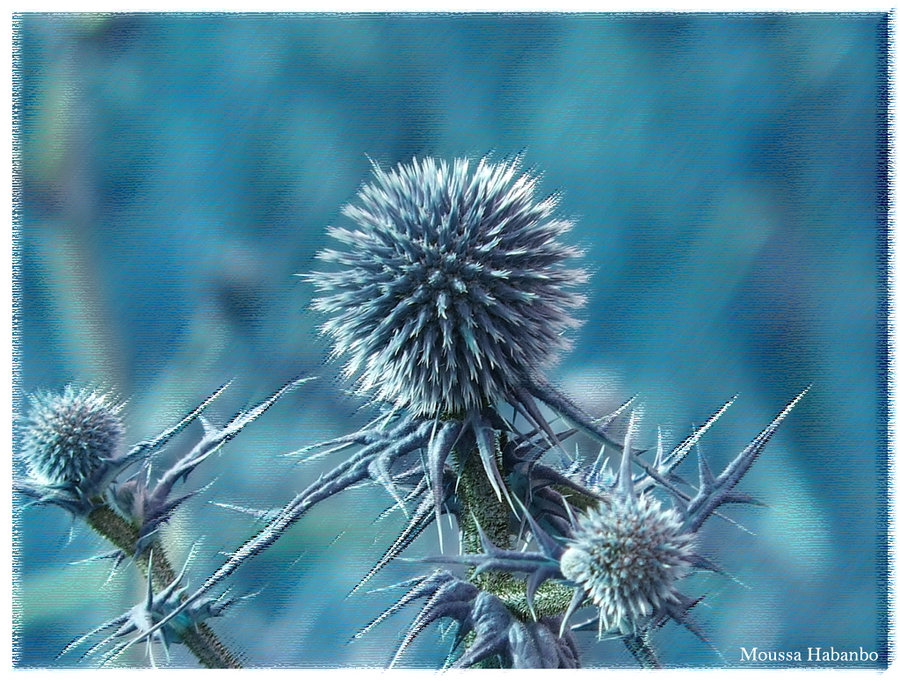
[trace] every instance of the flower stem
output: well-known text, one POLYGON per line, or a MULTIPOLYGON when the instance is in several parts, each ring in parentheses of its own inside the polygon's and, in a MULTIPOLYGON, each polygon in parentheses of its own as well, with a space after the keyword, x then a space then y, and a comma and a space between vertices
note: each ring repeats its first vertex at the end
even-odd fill
MULTIPOLYGON (((138 529, 106 504, 101 502, 86 518, 87 523, 97 532, 110 541, 128 556, 133 556, 144 577, 148 573, 150 551, 142 551, 136 555, 139 536, 138 529)), ((205 667, 218 669, 229 668, 240 668, 241 664, 235 655, 229 651, 207 624, 201 622, 196 627, 187 629, 180 634, 183 642, 205 667)), ((155 593, 165 588, 175 579, 176 575, 169 562, 161 543, 157 540, 152 543, 152 582, 155 593)))
MULTIPOLYGON (((460 512, 463 549, 464 553, 480 553, 484 550, 478 531, 479 526, 488 539, 498 548, 507 549, 513 548, 510 519, 510 509, 504 500, 498 498, 484 470, 477 451, 472 451, 460 468, 459 494, 461 508, 460 512)), ((498 597, 506 606, 512 615, 524 623, 533 619, 526 597, 526 582, 506 572, 486 571, 473 577, 474 567, 469 574, 470 581, 482 590, 498 597)), ((546 582, 534 594, 534 609, 537 617, 558 616, 565 612, 571 598, 572 590, 563 586, 546 582)), ((486 660, 474 666, 480 668, 496 667, 498 660, 486 660)), ((471 634, 464 640, 467 646, 474 638, 471 634)), ((497 456, 497 464, 502 474, 501 457, 497 456)))
POLYGON ((467 553, 476 553, 483 550, 478 531, 479 526, 490 541, 499 548, 511 549, 510 534, 509 509, 503 501, 498 498, 486 475, 476 452, 472 452, 467 458, 460 473, 460 499, 462 510, 463 549, 467 553))

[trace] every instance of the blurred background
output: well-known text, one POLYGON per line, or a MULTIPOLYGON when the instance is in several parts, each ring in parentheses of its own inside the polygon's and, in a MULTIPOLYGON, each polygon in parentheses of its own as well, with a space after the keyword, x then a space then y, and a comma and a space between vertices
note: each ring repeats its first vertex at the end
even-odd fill
MULTIPOLYGON (((506 158, 524 152, 525 165, 542 173, 541 193, 561 192, 560 211, 578 221, 570 240, 584 248, 592 277, 575 349, 548 373, 557 384, 597 413, 637 394, 644 410, 640 439, 674 445, 736 393, 740 397, 700 445, 715 469, 723 467, 800 389, 812 385, 749 474, 743 487, 770 506, 734 509, 734 525, 713 518, 703 534, 703 550, 731 575, 697 575, 684 589, 705 599, 695 612, 715 649, 670 623, 654 635, 663 663, 674 666, 741 666, 740 647, 790 651, 819 646, 886 653, 885 207, 887 18, 876 14, 820 15, 25 15, 15 19, 17 381, 13 409, 21 415, 35 389, 61 390, 68 382, 104 387, 126 399, 129 443, 171 425, 225 381, 235 381, 209 412, 221 423, 297 375, 320 376, 285 398, 199 469, 188 486, 216 483, 185 506, 167 531, 176 565, 197 547, 187 575, 195 586, 256 529, 250 517, 210 503, 279 507, 341 457, 301 466, 285 453, 363 425, 368 415, 339 379, 309 306, 312 288, 294 275, 312 269, 328 225, 346 223, 338 211, 370 176, 370 158, 384 167, 426 155, 506 158)), ((349 593, 404 523, 397 513, 373 523, 390 502, 383 490, 367 486, 322 504, 229 582, 235 596, 262 591, 213 625, 254 666, 385 666, 417 608, 393 617, 359 640, 350 639, 402 592, 349 593)), ((131 566, 111 577, 105 563, 69 564, 110 549, 58 508, 25 507, 15 499, 14 663, 25 668, 91 665, 75 652, 56 658, 68 642, 136 604, 145 588, 131 566)), ((448 644, 433 626, 400 658, 400 666, 433 667, 443 662, 448 644)), ((633 665, 618 642, 599 643, 581 634, 585 665, 633 665)), ((383 587, 422 571, 415 564, 395 563, 370 584, 383 587)), ((199 425, 168 447, 170 461, 199 437, 199 425)), ((409 556, 434 554, 437 541, 429 533, 410 549, 409 556)), ((192 665, 193 658, 174 648, 171 664, 192 665)), ((144 665, 141 649, 114 664, 144 665)))

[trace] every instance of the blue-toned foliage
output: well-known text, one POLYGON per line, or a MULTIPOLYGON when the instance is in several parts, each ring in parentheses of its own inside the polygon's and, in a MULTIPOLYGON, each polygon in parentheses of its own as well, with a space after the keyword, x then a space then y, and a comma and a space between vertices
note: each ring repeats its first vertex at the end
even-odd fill
MULTIPOLYGON (((13 16, 13 413, 24 421, 30 392, 72 385, 114 390, 125 401, 126 448, 170 426, 231 377, 237 382, 203 413, 217 426, 297 373, 316 374, 333 337, 314 337, 325 316, 309 311, 317 290, 292 273, 343 269, 313 258, 322 249, 350 250, 325 233, 325 226, 361 229, 338 211, 374 180, 369 155, 387 173, 414 158, 507 160, 526 149, 523 170, 539 165, 536 199, 563 191, 555 213, 575 223, 560 239, 586 251, 568 264, 590 272, 573 344, 545 374, 590 420, 637 394, 644 413, 635 443, 651 450, 634 458, 635 494, 652 496, 694 525, 709 509, 712 495, 688 512, 699 479, 695 446, 661 483, 648 474, 658 430, 666 453, 735 392, 741 397, 698 443, 715 477, 791 395, 815 381, 738 487, 709 481, 718 498, 749 493, 771 507, 719 506, 696 531, 699 550, 739 581, 706 572, 677 581, 674 588, 703 602, 690 611, 722 657, 670 621, 652 637, 665 666, 782 666, 742 660, 741 646, 790 651, 818 645, 877 651, 878 659, 858 666, 883 667, 895 656, 889 621, 890 528, 888 280, 890 32, 894 17, 886 13, 240 14, 25 13, 13 16)), ((274 546, 218 584, 241 593, 265 587, 259 598, 211 625, 258 666, 366 667, 388 662, 418 601, 349 646, 352 634, 390 605, 390 593, 366 591, 424 573, 423 567, 395 559, 457 551, 456 517, 463 517, 457 476, 453 424, 435 429, 434 455, 416 448, 386 467, 391 452, 334 472, 367 445, 359 444, 302 465, 278 455, 363 428, 359 402, 346 398, 348 383, 329 380, 351 355, 321 370, 329 378, 288 399, 172 489, 167 502, 211 484, 173 509, 157 533, 177 563, 190 542, 204 538, 187 574, 194 590, 299 493, 324 476, 318 499, 274 546), (261 511, 257 520, 222 511, 228 504, 261 511), (442 481, 436 507, 430 476, 442 481), (320 503, 326 489, 347 491, 320 503), (346 594, 380 563, 359 590, 346 594)), ((35 493, 13 497, 12 664, 17 667, 90 666, 95 660, 55 655, 72 639, 134 605, 144 583, 129 559, 104 587, 106 561, 71 567, 67 564, 110 549, 82 525, 93 501, 38 482, 20 458, 23 428, 12 434, 14 485, 35 493)), ((509 406, 490 405, 523 434, 509 434, 492 417, 500 483, 563 548, 587 489, 602 507, 616 480, 620 450, 593 444, 570 415, 561 420, 535 384, 527 390, 565 447, 565 453, 509 406)), ((199 422, 113 479, 122 511, 161 519, 145 504, 163 471, 203 438, 199 422)), ((577 636, 581 665, 618 666, 631 661, 618 639, 595 643, 597 625, 577 636)), ((415 639, 397 665, 439 666, 445 652, 444 619, 415 639)), ((528 536, 527 520, 509 512, 511 534, 528 536)), ((176 643, 171 665, 191 665, 190 651, 176 643)), ((142 645, 111 664, 141 665, 142 645)), ((384 428, 385 437, 410 413, 400 409, 384 428)), ((589 597, 572 622, 597 611, 589 597)), ((467 567, 441 565, 468 582, 467 567)), ((613 422, 609 435, 620 440, 625 429, 613 422)))
POLYGON ((559 620, 552 617, 523 622, 517 618, 500 598, 446 571, 439 571, 404 584, 409 590, 401 599, 357 635, 361 636, 388 617, 415 600, 426 598, 425 604, 414 620, 392 661, 391 667, 417 635, 430 624, 442 618, 453 620, 457 625, 450 656, 453 667, 469 667, 493 658, 500 666, 519 668, 575 668, 579 666, 578 654, 573 635, 568 631, 562 636, 558 635, 559 620), (471 637, 464 651, 459 650, 467 637, 471 637))
POLYGON ((229 386, 224 385, 181 420, 152 439, 139 442, 122 454, 117 454, 124 430, 118 417, 121 407, 105 396, 86 390, 77 391, 69 386, 61 396, 37 395, 26 431, 24 453, 29 474, 16 476, 13 489, 34 498, 33 504, 53 504, 70 512, 114 544, 116 549, 87 560, 113 559, 113 572, 127 559, 132 559, 147 576, 147 597, 132 609, 73 642, 61 654, 106 629, 116 628, 111 635, 87 651, 89 656, 108 646, 102 660, 107 663, 130 646, 132 633, 146 637, 148 654, 153 641, 160 641, 168 652, 169 643, 189 640, 188 645, 204 666, 235 667, 241 664, 210 631, 199 628, 202 621, 219 615, 234 601, 221 595, 213 598, 196 598, 186 603, 187 586, 183 582, 184 571, 176 578, 167 563, 159 532, 180 505, 199 491, 195 489, 179 495, 172 494, 177 484, 184 483, 196 468, 268 409, 287 392, 310 379, 291 380, 271 396, 250 409, 237 414, 223 427, 214 426, 200 414, 229 386), (152 457, 196 419, 203 424, 203 436, 186 454, 156 476, 151 473, 152 457), (87 460, 75 466, 42 466, 40 446, 66 462, 80 454, 87 460), (124 478, 128 469, 139 464, 141 468, 124 478), (58 475, 47 480, 46 469, 58 475), (113 447, 110 432, 117 436, 113 447))
MULTIPOLYGON (((555 199, 534 199, 535 177, 519 171, 518 161, 471 165, 464 159, 450 163, 427 158, 385 172, 376 166, 374 184, 365 185, 344 213, 359 229, 331 228, 330 232, 347 250, 324 250, 319 256, 340 269, 307 275, 321 294, 313 307, 331 316, 321 328, 334 342, 333 355, 349 358, 345 370, 380 413, 357 432, 303 448, 313 457, 343 457, 283 507, 252 511, 264 524, 190 594, 179 576, 154 591, 153 561, 149 560, 147 599, 93 632, 116 629, 92 651, 108 646, 107 660, 139 641, 184 642, 206 666, 237 666, 237 659, 204 633, 200 620, 221 614, 227 601, 213 595, 234 572, 275 543, 313 507, 358 484, 376 483, 407 516, 407 524, 359 583, 357 589, 402 553, 434 522, 443 553, 426 560, 465 567, 465 576, 442 570, 403 583, 409 591, 361 633, 418 599, 426 600, 393 658, 392 665, 426 626, 445 618, 457 625, 448 660, 455 666, 568 668, 580 666, 573 630, 595 624, 601 639, 620 639, 642 667, 660 666, 650 634, 671 619, 707 640, 689 611, 700 599, 680 593, 676 584, 694 570, 718 569, 695 551, 698 531, 726 503, 757 503, 735 488, 802 392, 716 477, 698 451, 699 481, 693 486, 674 471, 733 400, 666 454, 660 442, 653 457, 634 446, 636 414, 632 399, 609 414, 593 416, 548 382, 541 369, 568 343, 562 334, 574 326, 585 272, 563 266, 579 252, 557 240, 570 224, 553 216, 555 199), (586 433, 600 444, 600 454, 588 466, 566 448, 576 433, 586 433), (458 541, 444 542, 446 517, 452 518, 458 541), (619 457, 618 475, 610 474, 605 451, 619 457), (622 444, 617 438, 618 419, 630 413, 622 444), (585 621, 574 622, 584 607, 596 609, 585 621)), ((93 510, 107 510, 128 521, 136 536, 124 543, 136 559, 160 549, 159 529, 195 490, 173 498, 173 487, 301 380, 293 382, 219 429, 199 414, 221 389, 173 428, 113 460, 109 453, 76 469, 75 484, 102 467, 108 489, 92 484, 78 496, 96 530, 105 531, 93 510), (148 457, 193 419, 201 420, 205 433, 198 443, 151 484, 148 457), (145 465, 125 481, 117 475, 137 460, 145 465), (103 467, 108 459, 119 462, 110 476, 103 467)), ((25 480, 18 487, 41 501, 62 502, 25 480)))
POLYGON ((187 633, 199 631, 200 624, 212 618, 221 616, 237 599, 224 596, 203 599, 186 608, 180 607, 187 588, 183 581, 187 562, 181 573, 167 585, 161 588, 155 588, 153 577, 153 557, 151 552, 150 557, 145 597, 125 613, 105 623, 71 643, 60 655, 78 647, 91 638, 107 630, 111 630, 109 635, 95 644, 82 655, 86 658, 99 657, 102 665, 111 661, 128 646, 133 635, 146 632, 178 608, 178 615, 148 636, 146 646, 147 656, 152 666, 156 666, 153 650, 153 642, 161 643, 168 659, 170 644, 183 642, 187 633))

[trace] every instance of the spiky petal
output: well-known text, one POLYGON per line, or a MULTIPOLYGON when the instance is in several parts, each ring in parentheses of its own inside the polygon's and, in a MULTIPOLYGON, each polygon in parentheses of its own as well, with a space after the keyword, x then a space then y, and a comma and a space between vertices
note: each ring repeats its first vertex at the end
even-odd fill
POLYGON ((517 160, 492 164, 482 159, 473 170, 466 158, 449 163, 427 158, 402 164, 387 173, 375 166, 373 183, 365 186, 343 212, 359 229, 330 228, 330 232, 347 250, 324 250, 318 258, 341 266, 339 270, 308 275, 320 293, 313 306, 330 317, 321 330, 335 341, 333 355, 347 357, 346 374, 359 377, 360 387, 374 396, 419 414, 460 413, 514 397, 516 388, 568 345, 563 333, 577 324, 571 313, 583 303, 583 297, 571 290, 587 278, 582 270, 563 268, 564 261, 581 253, 557 240, 572 224, 554 216, 555 198, 535 199, 536 178, 519 170, 517 160))
POLYGON ((652 614, 659 611, 663 604, 677 601, 679 597, 674 583, 689 573, 692 563, 694 535, 683 530, 683 519, 672 509, 663 509, 659 501, 649 496, 614 495, 606 508, 590 509, 582 518, 573 540, 560 559, 560 570, 566 578, 582 587, 598 608, 601 633, 614 629, 624 633, 631 633, 652 614))

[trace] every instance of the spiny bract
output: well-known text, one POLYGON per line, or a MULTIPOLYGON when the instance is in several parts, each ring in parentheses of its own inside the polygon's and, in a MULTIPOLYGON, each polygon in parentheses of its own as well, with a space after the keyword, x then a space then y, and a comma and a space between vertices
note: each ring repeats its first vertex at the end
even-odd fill
POLYGON ((119 415, 122 405, 115 402, 111 396, 88 389, 77 390, 68 385, 61 394, 39 393, 31 397, 31 405, 23 435, 23 454, 29 473, 33 478, 46 484, 59 485, 71 484, 78 485, 89 481, 116 456, 123 440, 124 428, 119 415))
POLYGON ((375 166, 373 183, 362 187, 355 203, 345 207, 342 213, 360 227, 354 230, 332 227, 328 232, 348 250, 323 250, 318 258, 342 266, 337 272, 315 272, 308 276, 322 295, 314 301, 314 308, 331 316, 321 329, 334 340, 333 356, 347 356, 346 375, 358 375, 361 390, 421 415, 459 413, 507 399, 517 387, 568 345, 563 333, 578 324, 570 314, 583 303, 583 297, 571 289, 587 279, 583 270, 563 268, 562 262, 581 253, 556 239, 571 228, 571 222, 554 217, 555 197, 535 200, 536 178, 520 170, 517 160, 492 164, 482 159, 472 171, 468 159, 456 159, 452 164, 428 158, 400 165, 387 173, 375 166))
POLYGON ((660 502, 648 495, 632 496, 613 495, 608 506, 589 510, 581 519, 581 527, 575 531, 572 542, 560 558, 560 570, 565 577, 585 589, 598 608, 601 632, 616 629, 624 633, 630 633, 639 622, 659 608, 667 601, 677 601, 674 583, 688 574, 693 556, 693 535, 684 531, 682 520, 674 510, 662 508, 660 502))

